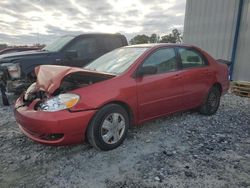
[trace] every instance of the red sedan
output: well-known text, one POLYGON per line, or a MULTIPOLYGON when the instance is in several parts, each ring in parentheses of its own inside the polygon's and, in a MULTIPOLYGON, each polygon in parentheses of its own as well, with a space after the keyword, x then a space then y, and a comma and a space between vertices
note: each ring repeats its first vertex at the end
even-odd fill
POLYGON ((176 112, 191 109, 197 109, 201 114, 210 115, 215 114, 219 106, 221 96, 229 89, 228 70, 226 65, 217 62, 208 54, 204 51, 194 46, 182 45, 158 44, 145 44, 124 47, 117 49, 102 56, 82 69, 69 67, 45 65, 41 66, 36 69, 37 81, 29 87, 27 91, 16 101, 15 108, 15 117, 23 133, 33 140, 43 144, 56 145, 61 145, 79 143, 87 139, 91 145, 102 150, 109 150, 118 147, 124 140, 130 126, 137 125, 149 120, 176 112))

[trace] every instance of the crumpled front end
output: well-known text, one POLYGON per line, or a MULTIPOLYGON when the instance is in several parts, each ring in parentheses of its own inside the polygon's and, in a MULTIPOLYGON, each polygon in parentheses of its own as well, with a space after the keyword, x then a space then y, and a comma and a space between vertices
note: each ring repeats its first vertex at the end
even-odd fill
POLYGON ((17 100, 15 104, 15 108, 14 113, 15 117, 21 131, 27 136, 31 139, 35 141, 43 144, 54 145, 59 145, 74 144, 82 142, 85 139, 84 134, 90 119, 94 113, 94 111, 84 111, 76 113, 72 112, 68 109, 60 109, 53 111, 48 111, 40 107, 47 101, 52 99, 57 96, 52 95, 38 87, 34 82, 17 100))
POLYGON ((72 109, 80 102, 81 98, 79 90, 78 93, 74 93, 74 90, 114 77, 111 75, 99 74, 82 70, 77 68, 53 66, 47 66, 37 69, 37 81, 30 86, 19 98, 16 102, 15 107, 15 117, 23 133, 33 140, 43 144, 56 145, 74 144, 79 143, 85 139, 85 132, 90 121, 96 112, 97 109, 90 108, 80 109, 72 109))
POLYGON ((22 132, 28 137, 34 141, 44 144, 51 145, 60 145, 75 144, 83 142, 85 139, 85 132, 87 128, 89 122, 96 110, 92 110, 77 112, 71 112, 68 110, 63 110, 54 112, 50 112, 42 111, 37 110, 37 104, 39 103, 39 99, 34 99, 31 103, 27 103, 24 99, 24 94, 16 101, 14 113, 15 118, 22 132))

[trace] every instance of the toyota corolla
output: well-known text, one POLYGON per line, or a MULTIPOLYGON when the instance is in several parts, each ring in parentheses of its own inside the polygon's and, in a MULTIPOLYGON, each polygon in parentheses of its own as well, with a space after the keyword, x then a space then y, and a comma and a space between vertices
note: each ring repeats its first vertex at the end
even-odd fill
POLYGON ((186 45, 154 44, 145 44, 124 47, 117 49, 102 56, 83 68, 75 68, 62 66, 44 65, 36 68, 36 73, 37 81, 30 86, 25 93, 20 96, 15 105, 15 117, 18 124, 23 133, 33 140, 43 144, 56 145, 76 144, 88 140, 90 144, 99 149, 104 150, 110 150, 119 146, 125 139, 129 127, 141 124, 146 121, 180 111, 184 111, 190 109, 197 109, 201 114, 210 115, 216 113, 220 103, 220 97, 229 89, 228 73, 228 69, 226 65, 216 61, 207 53, 198 47, 186 45))

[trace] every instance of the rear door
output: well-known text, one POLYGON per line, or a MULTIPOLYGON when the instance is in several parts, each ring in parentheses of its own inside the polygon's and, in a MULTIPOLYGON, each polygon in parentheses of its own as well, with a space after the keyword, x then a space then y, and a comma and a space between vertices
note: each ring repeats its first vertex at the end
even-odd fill
POLYGON ((137 87, 138 107, 139 118, 141 122, 161 115, 166 114, 180 110, 182 108, 182 104, 183 86, 181 76, 181 71, 178 70, 178 64, 175 49, 173 48, 161 48, 154 52, 143 62, 142 66, 153 66, 157 67, 157 73, 153 75, 145 75, 141 77, 136 78, 137 87))
POLYGON ((183 102, 183 103, 186 109, 199 106, 202 102, 207 93, 207 91, 210 85, 211 85, 210 80, 211 73, 209 69, 209 66, 208 62, 201 52, 193 48, 179 47, 181 48, 178 48, 179 57, 181 61, 182 71, 182 75, 184 87, 184 91, 183 91, 185 96, 183 102))

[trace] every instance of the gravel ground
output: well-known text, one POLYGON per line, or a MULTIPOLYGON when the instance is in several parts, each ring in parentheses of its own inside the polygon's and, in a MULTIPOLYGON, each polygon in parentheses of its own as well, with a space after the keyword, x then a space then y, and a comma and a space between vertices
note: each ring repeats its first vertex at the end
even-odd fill
POLYGON ((105 152, 98 151, 85 144, 73 146, 61 147, 51 147, 38 144, 31 141, 20 132, 16 125, 11 108, 5 107, 0 107, 0 187, 115 187, 228 187, 250 187, 250 99, 228 94, 222 97, 221 105, 216 115, 210 116, 203 116, 194 111, 190 111, 151 121, 129 131, 128 137, 121 147, 111 151, 105 152))

